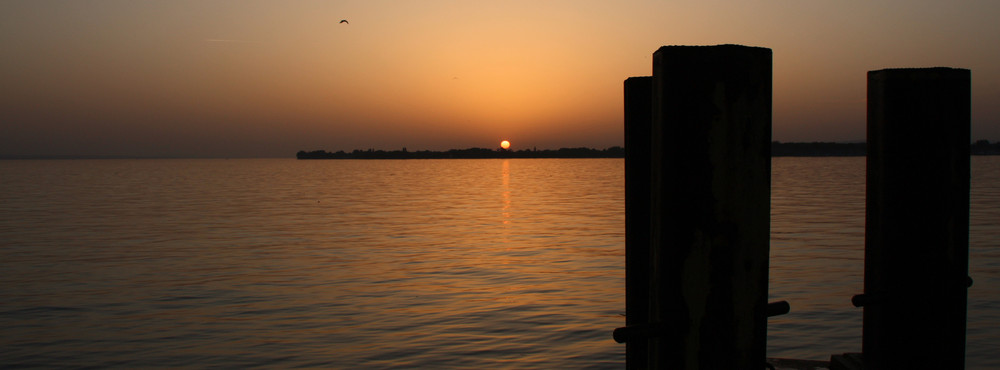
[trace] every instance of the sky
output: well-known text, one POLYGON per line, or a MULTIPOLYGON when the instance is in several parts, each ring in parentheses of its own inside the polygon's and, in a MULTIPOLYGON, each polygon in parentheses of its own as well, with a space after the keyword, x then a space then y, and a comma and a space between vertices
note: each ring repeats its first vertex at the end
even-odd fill
POLYGON ((511 140, 512 149, 578 147, 604 148, 623 145, 623 80, 651 74, 652 53, 661 46, 737 44, 773 49, 773 139, 780 141, 864 141, 867 71, 889 68, 945 66, 972 70, 972 139, 1000 140, 1000 1, 862 0, 629 0, 607 1, 577 0, 363 0, 359 1, 161 0, 5 0, 0 3, 0 155, 110 155, 180 157, 291 157, 299 150, 401 149, 424 150, 498 146, 502 139, 511 140))

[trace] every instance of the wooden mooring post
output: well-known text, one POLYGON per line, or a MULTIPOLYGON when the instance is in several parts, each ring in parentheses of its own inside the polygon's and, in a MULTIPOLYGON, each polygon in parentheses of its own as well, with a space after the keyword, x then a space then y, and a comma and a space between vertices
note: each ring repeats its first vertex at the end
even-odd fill
MULTIPOLYGON (((647 324, 649 320, 650 214, 650 138, 652 123, 652 76, 627 78, 624 83, 625 166, 626 216, 626 325, 634 327, 647 324)), ((626 342, 626 369, 643 369, 648 367, 648 345, 646 339, 626 342)))
MULTIPOLYGON (((969 201, 970 189, 970 71, 965 69, 926 68, 922 69, 888 69, 868 72, 868 139, 864 294, 853 297, 854 305, 864 307, 862 349, 863 369, 915 368, 964 369, 967 301, 967 288, 972 284, 968 274, 969 201)), ((830 366, 836 368, 839 359, 835 355, 830 366)))
MULTIPOLYGON (((668 46, 655 51, 651 83, 652 109, 649 149, 650 160, 648 282, 648 318, 631 318, 633 308, 627 308, 627 327, 615 331, 616 340, 627 342, 629 367, 693 369, 752 369, 765 367, 769 234, 772 55, 770 49, 729 45, 712 46, 668 46)), ((626 110, 643 109, 642 81, 626 81, 626 110)), ((644 252, 627 240, 627 289, 642 289, 642 283, 629 279, 634 265, 644 252)), ((627 138, 626 181, 634 175, 628 171, 647 164, 632 161, 637 150, 627 138)), ((627 293, 627 305, 643 304, 633 299, 644 295, 627 293)), ((630 209, 626 228, 645 221, 628 219, 635 216, 630 209)), ((628 124, 645 118, 627 112, 628 124)), ((633 188, 626 184, 628 198, 633 188)))
POLYGON ((772 73, 772 54, 770 49, 729 45, 707 47, 673 46, 661 48, 654 53, 653 72, 652 182, 651 281, 650 320, 665 327, 664 334, 650 339, 650 365, 655 368, 700 369, 752 369, 765 365, 767 288, 768 284, 772 73))

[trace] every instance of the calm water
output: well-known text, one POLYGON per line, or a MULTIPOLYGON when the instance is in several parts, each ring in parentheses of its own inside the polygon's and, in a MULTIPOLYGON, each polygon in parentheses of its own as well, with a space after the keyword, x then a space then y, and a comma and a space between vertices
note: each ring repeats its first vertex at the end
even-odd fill
MULTIPOLYGON (((307 161, 275 160, 162 160, 0 161, 0 365, 145 367, 149 366, 621 368, 625 349, 611 339, 611 330, 624 324, 623 160, 619 159, 570 159, 375 161, 307 161)), ((861 311, 850 306, 850 297, 863 289, 864 158, 775 158, 772 203, 771 297, 790 301, 792 313, 769 320, 769 356, 826 359, 833 353, 860 351, 861 311)), ((972 286, 969 301, 968 359, 970 368, 1000 367, 993 353, 1000 340, 1000 157, 973 157, 972 286)))

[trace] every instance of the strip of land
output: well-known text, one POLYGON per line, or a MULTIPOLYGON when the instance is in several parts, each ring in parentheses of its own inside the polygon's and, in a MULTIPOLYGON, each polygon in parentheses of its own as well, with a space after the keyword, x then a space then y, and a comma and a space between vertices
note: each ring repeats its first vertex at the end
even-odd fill
MULTIPOLYGON (((328 152, 323 150, 309 151, 299 151, 295 157, 299 159, 473 159, 496 158, 625 158, 625 149, 619 146, 604 149, 581 148, 563 148, 556 150, 539 150, 529 149, 515 151, 511 150, 482 148, 454 149, 446 151, 407 151, 406 149, 391 151, 369 149, 363 150, 328 152)), ((802 142, 789 142, 785 143, 775 141, 771 145, 772 157, 825 157, 866 156, 866 143, 802 142)), ((1000 155, 1000 142, 992 143, 985 140, 980 140, 970 145, 970 154, 975 155, 1000 155)))
POLYGON ((616 146, 607 149, 577 148, 563 148, 556 150, 521 150, 517 151, 500 149, 472 148, 466 149, 453 149, 446 151, 408 151, 404 149, 395 151, 373 150, 355 150, 351 152, 340 151, 336 152, 328 152, 321 150, 308 152, 302 151, 297 153, 296 158, 301 159, 476 159, 499 158, 624 158, 624 148, 616 146))

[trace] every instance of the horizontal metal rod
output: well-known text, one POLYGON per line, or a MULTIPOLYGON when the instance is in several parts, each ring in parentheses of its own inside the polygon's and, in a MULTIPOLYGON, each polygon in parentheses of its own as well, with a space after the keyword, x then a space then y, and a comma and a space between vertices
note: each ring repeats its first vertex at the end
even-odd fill
POLYGON ((864 294, 858 294, 853 296, 852 295, 851 302, 854 307, 862 307, 867 303, 869 303, 870 299, 869 297, 864 294))
POLYGON ((771 317, 786 314, 790 312, 790 304, 786 301, 782 300, 782 301, 773 302, 768 304, 766 312, 767 317, 771 317))
POLYGON ((614 340, 618 343, 625 343, 631 341, 641 340, 661 336, 664 332, 664 326, 659 323, 649 323, 617 328, 614 330, 613 335, 614 340))
MULTIPOLYGON (((870 293, 866 294, 858 294, 853 296, 851 300, 853 307, 862 307, 875 303, 877 300, 877 296, 870 293)), ((973 284, 973 280, 970 276, 966 276, 964 283, 964 288, 970 288, 973 284)))
MULTIPOLYGON (((646 339, 661 336, 665 331, 665 326, 660 323, 647 323, 617 328, 613 331, 613 338, 618 343, 625 343, 630 341, 646 339)), ((790 304, 786 301, 771 302, 767 305, 766 312, 767 317, 782 315, 790 312, 790 304)))

